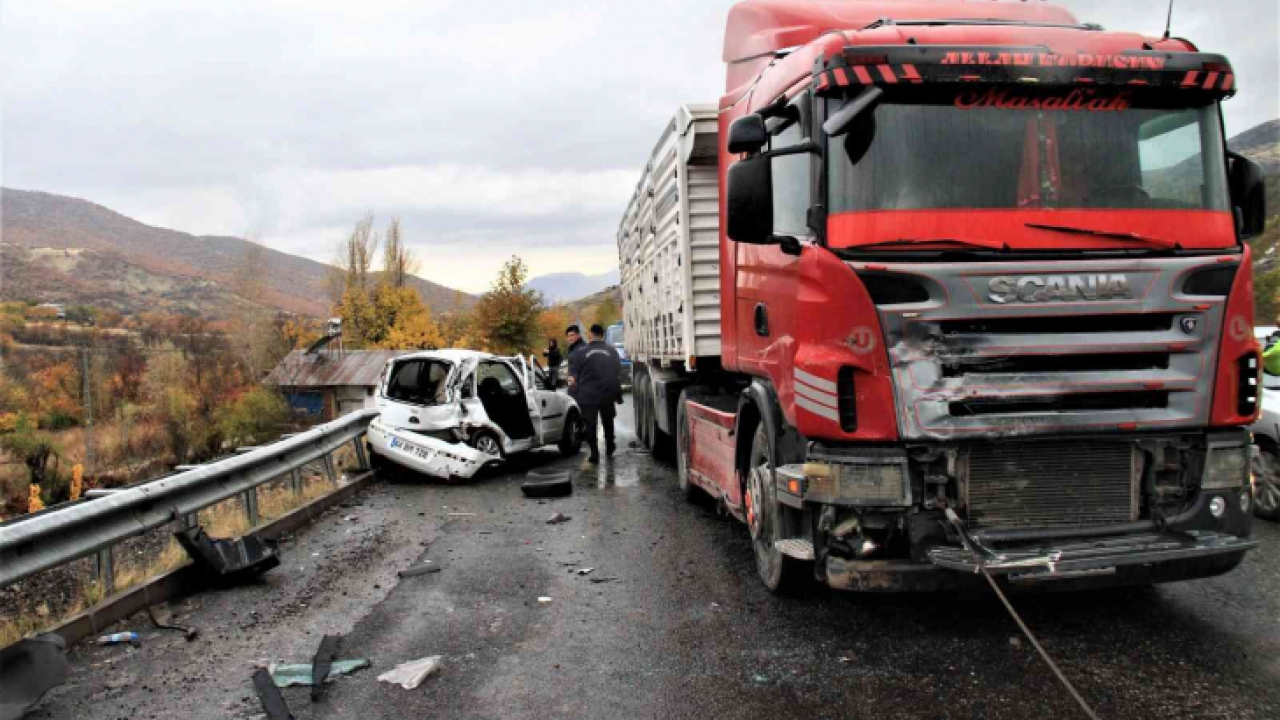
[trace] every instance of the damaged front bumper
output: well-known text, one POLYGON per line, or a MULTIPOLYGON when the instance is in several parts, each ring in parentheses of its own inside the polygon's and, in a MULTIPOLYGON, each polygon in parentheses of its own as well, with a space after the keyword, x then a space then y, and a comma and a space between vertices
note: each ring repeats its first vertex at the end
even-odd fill
POLYGON ((481 452, 461 443, 452 443, 429 436, 386 426, 376 419, 370 426, 367 434, 368 446, 374 454, 398 465, 423 474, 444 479, 470 479, 487 466, 499 462, 501 458, 481 452))

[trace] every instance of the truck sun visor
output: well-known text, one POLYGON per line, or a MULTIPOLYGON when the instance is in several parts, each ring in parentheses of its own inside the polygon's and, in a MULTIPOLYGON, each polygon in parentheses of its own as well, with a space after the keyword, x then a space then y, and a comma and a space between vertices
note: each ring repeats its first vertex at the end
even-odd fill
POLYGON ((928 83, 975 83, 1150 87, 1168 87, 1220 96, 1231 96, 1236 92, 1234 73, 1225 56, 1205 53, 1171 53, 1155 51, 1131 51, 1115 54, 1053 52, 1043 47, 913 46, 888 46, 884 47, 851 47, 832 58, 815 78, 818 93, 842 91, 849 87, 877 85, 882 86, 928 83))

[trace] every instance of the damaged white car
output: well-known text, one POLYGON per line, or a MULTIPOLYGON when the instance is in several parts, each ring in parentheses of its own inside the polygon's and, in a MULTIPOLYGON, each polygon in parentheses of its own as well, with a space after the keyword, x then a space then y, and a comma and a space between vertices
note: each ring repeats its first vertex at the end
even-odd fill
POLYGON ((555 391, 548 375, 533 360, 522 357, 501 357, 475 351, 455 349, 415 353, 390 360, 384 369, 375 396, 380 415, 371 424, 366 438, 375 464, 388 461, 428 475, 449 479, 465 479, 512 454, 554 444, 567 457, 580 452, 582 420, 578 406, 569 396, 555 391))

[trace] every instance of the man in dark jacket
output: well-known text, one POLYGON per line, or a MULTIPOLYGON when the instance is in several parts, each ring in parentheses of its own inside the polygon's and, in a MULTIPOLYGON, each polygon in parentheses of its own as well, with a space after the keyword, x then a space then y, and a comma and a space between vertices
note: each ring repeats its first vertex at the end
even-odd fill
POLYGON ((592 342, 570 355, 570 388, 576 388, 576 399, 583 415, 586 439, 590 452, 589 462, 599 462, 597 431, 598 423, 603 422, 607 456, 612 456, 616 449, 614 429, 615 405, 622 402, 620 376, 621 368, 620 359, 615 348, 604 342, 604 328, 597 324, 590 328, 592 342))
POLYGON ((575 359, 576 351, 586 346, 586 342, 581 338, 579 327, 577 324, 568 326, 566 330, 566 338, 569 344, 565 354, 568 365, 568 394, 576 399, 577 395, 577 390, 575 386, 575 359))

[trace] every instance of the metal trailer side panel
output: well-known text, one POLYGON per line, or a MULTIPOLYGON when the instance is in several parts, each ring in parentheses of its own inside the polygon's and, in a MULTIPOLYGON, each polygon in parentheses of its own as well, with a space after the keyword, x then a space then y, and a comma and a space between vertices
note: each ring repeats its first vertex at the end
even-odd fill
POLYGON ((675 364, 691 367, 695 357, 718 357, 720 350, 718 152, 718 124, 714 105, 687 105, 680 108, 656 145, 620 225, 617 236, 624 302, 625 343, 628 354, 637 361, 669 367, 675 364))

